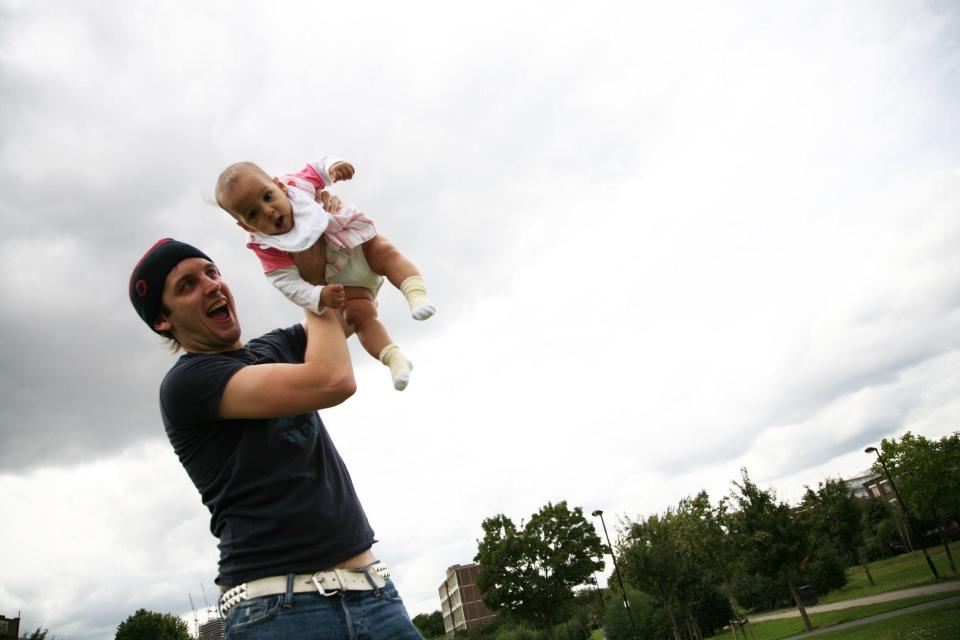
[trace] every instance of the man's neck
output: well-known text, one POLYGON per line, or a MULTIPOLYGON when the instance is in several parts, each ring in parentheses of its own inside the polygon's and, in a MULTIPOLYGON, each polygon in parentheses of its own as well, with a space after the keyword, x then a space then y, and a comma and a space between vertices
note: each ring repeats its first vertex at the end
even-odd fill
POLYGON ((183 350, 187 353, 192 355, 203 354, 210 354, 223 353, 238 350, 243 348, 244 344, 241 340, 239 340, 231 346, 220 348, 205 348, 196 346, 192 347, 182 346, 183 350))

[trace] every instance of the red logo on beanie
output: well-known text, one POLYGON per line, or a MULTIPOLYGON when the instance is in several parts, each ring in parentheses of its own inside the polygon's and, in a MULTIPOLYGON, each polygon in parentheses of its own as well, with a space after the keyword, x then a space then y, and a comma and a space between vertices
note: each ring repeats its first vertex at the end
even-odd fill
POLYGON ((147 294, 148 288, 147 283, 144 279, 141 279, 136 282, 135 286, 135 290, 139 298, 144 298, 147 294))

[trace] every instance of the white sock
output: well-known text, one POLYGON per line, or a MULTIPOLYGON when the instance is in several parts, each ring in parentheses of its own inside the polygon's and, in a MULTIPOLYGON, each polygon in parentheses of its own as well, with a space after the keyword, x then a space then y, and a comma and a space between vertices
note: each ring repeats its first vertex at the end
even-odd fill
POLYGON ((417 275, 406 279, 401 283, 400 290, 405 297, 410 308, 412 317, 417 320, 424 320, 432 316, 436 311, 436 307, 432 302, 427 295, 425 284, 421 276, 417 275))
POLYGON ((398 346, 394 344, 390 344, 382 350, 378 358, 382 363, 389 367, 395 389, 401 391, 405 389, 409 381, 411 371, 413 367, 412 363, 403 355, 398 346))

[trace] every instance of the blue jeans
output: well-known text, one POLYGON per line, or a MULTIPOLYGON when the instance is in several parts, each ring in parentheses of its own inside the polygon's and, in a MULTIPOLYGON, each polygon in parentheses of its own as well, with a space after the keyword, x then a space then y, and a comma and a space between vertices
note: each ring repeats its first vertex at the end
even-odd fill
POLYGON ((230 609, 225 621, 225 640, 424 640, 414 626, 392 582, 388 580, 384 588, 371 591, 351 591, 328 597, 315 592, 270 595, 244 601, 230 609))

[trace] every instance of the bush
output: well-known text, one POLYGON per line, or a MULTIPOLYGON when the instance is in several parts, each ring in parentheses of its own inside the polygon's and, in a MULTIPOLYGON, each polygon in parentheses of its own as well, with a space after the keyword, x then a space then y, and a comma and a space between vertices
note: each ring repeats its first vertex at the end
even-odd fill
POLYGON ((438 610, 428 614, 419 614, 413 617, 412 621, 423 637, 428 639, 435 638, 443 638, 445 634, 445 630, 441 612, 438 610))
POLYGON ((574 614, 568 621, 557 626, 556 631, 556 636, 558 640, 588 640, 591 634, 591 630, 586 609, 580 608, 574 614))
POLYGON ((831 547, 824 547, 815 553, 805 566, 800 579, 803 582, 814 586, 818 595, 824 595, 832 590, 841 588, 847 584, 847 577, 843 560, 835 549, 831 547))
POLYGON ((713 587, 707 587, 703 592, 698 603, 694 608, 693 614, 700 628, 700 632, 706 637, 712 636, 722 630, 733 616, 729 601, 722 591, 713 587))
POLYGON ((501 630, 494 636, 494 640, 543 640, 546 636, 545 632, 539 631, 523 625, 517 625, 499 629, 501 630))
MULTIPOLYGON (((669 612, 653 597, 643 592, 628 588, 627 592, 636 628, 636 636, 643 638, 669 638, 673 636, 669 612)), ((716 634, 728 623, 732 615, 728 599, 719 589, 708 587, 702 591, 699 601, 693 608, 692 613, 700 628, 701 633, 706 637, 716 634)), ((607 602, 604 620, 604 632, 608 640, 633 640, 635 636, 631 628, 629 618, 620 598, 609 598, 607 602)), ((686 636, 686 614, 679 610, 674 610, 674 616, 682 635, 686 636)), ((559 640, 567 639, 558 635, 559 640)))
POLYGON ((864 552, 869 561, 885 558, 897 554, 903 550, 903 544, 894 521, 894 515, 887 502, 877 499, 867 501, 864 516, 864 552))
POLYGON ((772 579, 764 576, 751 574, 744 572, 738 572, 731 585, 734 597, 740 605, 751 611, 766 611, 793 605, 793 600, 786 582, 781 579, 772 579))
POLYGON ((140 609, 129 617, 118 626, 115 636, 115 640, 191 640, 186 623, 181 619, 168 613, 163 614, 140 609))
MULTIPOLYGON (((650 596, 642 592, 627 588, 629 602, 637 630, 636 636, 643 638, 651 638, 672 637, 672 632, 667 611, 662 607, 658 606, 650 596)), ((631 628, 627 612, 620 598, 609 598, 607 602, 604 624, 604 631, 608 640, 634 640, 635 636, 631 628)))
POLYGON ((458 640, 494 640, 500 637, 499 634, 505 629, 515 625, 507 620, 505 614, 501 613, 491 621, 479 627, 469 631, 459 631, 455 633, 458 640))
MULTIPOLYGON (((467 638, 472 639, 478 638, 486 640, 546 640, 547 636, 545 632, 527 626, 521 623, 510 621, 505 621, 499 619, 466 635, 467 638)), ((459 633, 457 635, 458 639, 465 634, 459 633)))

